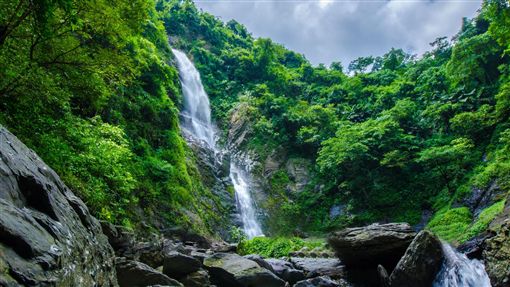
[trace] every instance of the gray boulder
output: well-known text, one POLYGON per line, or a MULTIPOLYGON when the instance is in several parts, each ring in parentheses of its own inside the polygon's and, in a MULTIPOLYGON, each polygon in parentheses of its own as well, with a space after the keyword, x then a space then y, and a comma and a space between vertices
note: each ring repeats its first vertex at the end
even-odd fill
POLYGON ((293 264, 285 260, 277 259, 266 259, 267 263, 270 264, 271 268, 273 269, 275 274, 284 280, 292 284, 305 279, 304 271, 296 269, 293 264))
POLYGON ((344 267, 341 263, 341 261, 336 258, 306 258, 290 257, 290 262, 294 265, 296 269, 302 270, 307 278, 315 277, 320 276, 328 276, 336 279, 345 276, 344 267))
POLYGON ((171 277, 176 278, 180 278, 194 272, 198 271, 202 265, 200 261, 191 256, 186 255, 175 251, 171 251, 165 255, 163 266, 163 273, 171 277))
POLYGON ((317 277, 305 280, 300 281, 293 285, 293 287, 342 287, 347 285, 341 285, 333 280, 327 276, 320 276, 322 277, 317 277))
POLYGON ((243 256, 245 258, 253 261, 256 262, 259 266, 264 268, 274 273, 275 273, 271 264, 266 261, 262 256, 255 254, 252 254, 243 256))
POLYGON ((381 264, 388 268, 392 269, 403 255, 416 234, 410 225, 406 223, 391 223, 387 224, 373 224, 368 226, 362 227, 349 228, 329 234, 328 241, 330 245, 335 251, 337 255, 348 268, 355 267, 372 267, 375 269, 378 264, 381 264))
POLYGON ((285 282, 268 270, 259 266, 258 264, 251 260, 242 257, 236 254, 226 253, 216 253, 204 260, 204 266, 209 272, 213 284, 224 287, 235 287, 239 286, 252 287, 257 287, 261 286, 268 287, 281 287, 285 286, 285 282))
POLYGON ((114 265, 114 253, 102 231, 99 223, 89 212, 85 204, 69 190, 54 171, 50 168, 33 152, 8 131, 0 125, 0 274, 0 286, 117 286, 114 265))
POLYGON ((208 273, 204 270, 202 269, 187 275, 187 276, 179 280, 181 281, 180 282, 184 284, 185 287, 202 287, 211 286, 210 278, 208 273))
POLYGON ((438 272, 441 267, 444 256, 441 243, 437 237, 427 230, 424 230, 419 233, 412 242, 403 256, 389 277, 390 286, 426 287, 431 286, 438 272))
POLYGON ((147 265, 143 263, 135 261, 126 260, 119 258, 116 264, 116 269, 118 278, 118 282, 121 287, 142 287, 154 285, 172 286, 179 287, 184 287, 181 283, 175 280, 170 278, 147 265))

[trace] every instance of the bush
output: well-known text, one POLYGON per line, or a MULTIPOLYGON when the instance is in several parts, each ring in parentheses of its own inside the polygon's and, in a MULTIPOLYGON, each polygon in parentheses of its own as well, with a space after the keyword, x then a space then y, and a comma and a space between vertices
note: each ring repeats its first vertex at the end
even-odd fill
POLYGON ((459 242, 464 235, 466 231, 471 223, 472 219, 471 213, 467 207, 459 207, 461 208, 445 209, 441 210, 437 212, 429 223, 428 222, 427 228, 443 239, 450 242, 459 242))
POLYGON ((300 238, 288 238, 280 237, 276 238, 262 237, 257 237, 250 240, 244 240, 239 243, 238 248, 238 253, 242 255, 253 254, 258 254, 264 257, 277 258, 288 256, 292 252, 297 251, 304 247, 311 249, 318 247, 322 247, 325 243, 321 240, 304 240, 300 238))

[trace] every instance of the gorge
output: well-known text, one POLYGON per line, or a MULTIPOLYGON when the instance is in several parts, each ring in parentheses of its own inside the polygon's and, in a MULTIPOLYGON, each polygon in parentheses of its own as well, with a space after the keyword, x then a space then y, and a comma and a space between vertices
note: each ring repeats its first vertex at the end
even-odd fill
MULTIPOLYGON (((4 0, 0 6, 0 286, 75 286, 284 287, 347 286, 360 287, 481 286, 508 287, 510 280, 510 136, 510 4, 503 0, 484 0, 474 18, 464 20, 456 36, 437 38, 422 56, 395 47, 380 55, 367 55, 347 63, 313 64, 304 56, 271 39, 256 37, 237 20, 226 21, 203 11, 189 0, 72 0, 52 1, 4 0)), ((334 28, 349 33, 364 25, 334 28)), ((381 2, 382 8, 399 3, 381 2)))

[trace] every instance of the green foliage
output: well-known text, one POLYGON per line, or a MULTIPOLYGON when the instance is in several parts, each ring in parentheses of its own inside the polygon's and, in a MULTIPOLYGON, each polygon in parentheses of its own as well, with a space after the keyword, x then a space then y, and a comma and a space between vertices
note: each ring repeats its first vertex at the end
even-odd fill
POLYGON ((244 240, 239 243, 238 248, 238 253, 242 255, 253 254, 258 254, 265 257, 272 258, 279 258, 289 256, 289 253, 297 251, 306 246, 310 250, 316 248, 323 248, 324 244, 325 244, 323 240, 305 240, 295 237, 291 238, 279 237, 275 238, 261 237, 256 237, 250 240, 244 240))
POLYGON ((120 1, 13 1, 7 0, 0 3, 0 66, 0 121, 40 155, 87 204, 97 217, 132 228, 140 228, 141 218, 148 224, 157 223, 161 225, 182 224, 205 234, 211 233, 221 220, 221 205, 200 182, 200 176, 189 157, 178 127, 178 106, 180 102, 179 82, 176 69, 170 65, 172 58, 164 24, 152 0, 120 1), (188 214, 197 214, 191 219, 188 214))
POLYGON ((487 228, 489 224, 498 214, 502 212, 504 207, 505 201, 500 201, 484 209, 478 216, 472 225, 468 228, 466 232, 461 239, 462 242, 468 240, 482 232, 487 228))
POLYGON ((467 207, 459 207, 461 208, 445 209, 437 212, 427 225, 427 228, 436 234, 441 238, 448 241, 452 242, 456 241, 457 242, 464 236, 466 231, 469 227, 471 223, 472 219, 471 213, 467 207))

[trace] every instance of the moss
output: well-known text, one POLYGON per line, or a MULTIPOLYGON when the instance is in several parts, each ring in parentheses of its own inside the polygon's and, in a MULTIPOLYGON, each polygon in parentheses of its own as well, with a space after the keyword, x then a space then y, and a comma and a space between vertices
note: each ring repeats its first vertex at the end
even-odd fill
POLYGON ((427 228, 443 239, 450 242, 459 242, 463 237, 466 231, 469 227, 471 223, 472 219, 471 213, 467 207, 462 207, 458 208, 448 209, 443 209, 437 212, 427 226, 427 228))
POLYGON ((502 212, 504 207, 505 201, 503 200, 492 205, 484 209, 478 216, 475 222, 469 227, 464 235, 460 241, 465 241, 475 236, 486 229, 491 221, 500 213, 502 212))

